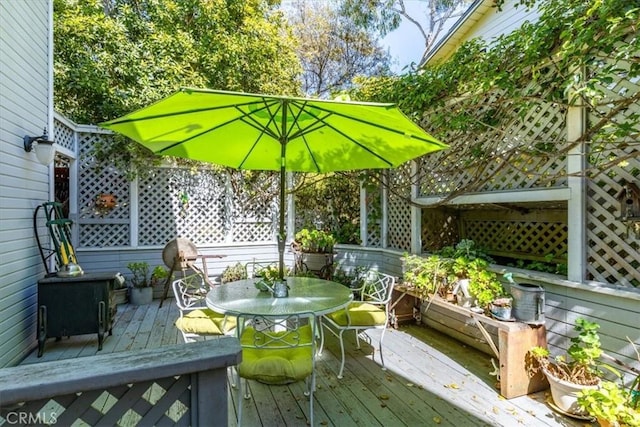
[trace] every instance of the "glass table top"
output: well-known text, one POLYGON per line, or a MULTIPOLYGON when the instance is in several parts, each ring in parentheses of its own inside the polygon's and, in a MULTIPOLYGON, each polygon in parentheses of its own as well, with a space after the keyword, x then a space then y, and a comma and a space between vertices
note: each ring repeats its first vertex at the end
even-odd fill
POLYGON ((206 303, 209 308, 222 313, 238 314, 240 313, 256 315, 292 315, 312 312, 316 315, 323 315, 337 310, 347 305, 352 300, 352 294, 349 288, 339 283, 316 278, 300 277, 287 277, 286 280, 289 287, 289 297, 275 298, 271 292, 258 290, 253 283, 260 279, 248 279, 232 282, 215 287, 207 294, 206 303))

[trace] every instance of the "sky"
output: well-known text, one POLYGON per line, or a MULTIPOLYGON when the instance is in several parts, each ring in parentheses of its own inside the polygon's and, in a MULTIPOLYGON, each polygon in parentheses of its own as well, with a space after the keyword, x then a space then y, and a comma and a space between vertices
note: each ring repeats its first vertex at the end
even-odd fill
MULTIPOLYGON (((424 40, 421 34, 415 25, 403 20, 399 28, 393 32, 388 34, 381 42, 382 46, 389 48, 392 59, 392 70, 397 73, 402 73, 402 69, 413 62, 417 63, 420 59, 424 49, 424 40)), ((418 0, 405 0, 405 7, 410 16, 417 18, 421 16, 426 16, 425 7, 425 2, 418 0)))

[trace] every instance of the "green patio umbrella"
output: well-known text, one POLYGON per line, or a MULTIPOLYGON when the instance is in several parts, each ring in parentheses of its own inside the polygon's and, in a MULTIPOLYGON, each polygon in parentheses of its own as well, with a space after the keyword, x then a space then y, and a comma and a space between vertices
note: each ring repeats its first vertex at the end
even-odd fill
POLYGON ((100 124, 105 128, 118 132, 140 143, 156 154, 180 157, 223 165, 239 169, 280 171, 280 199, 278 243, 280 276, 283 276, 285 238, 284 221, 285 171, 322 173, 345 170, 393 168, 409 160, 448 147, 425 132, 392 104, 367 103, 323 100, 188 88, 183 89, 149 106, 116 119, 100 124))

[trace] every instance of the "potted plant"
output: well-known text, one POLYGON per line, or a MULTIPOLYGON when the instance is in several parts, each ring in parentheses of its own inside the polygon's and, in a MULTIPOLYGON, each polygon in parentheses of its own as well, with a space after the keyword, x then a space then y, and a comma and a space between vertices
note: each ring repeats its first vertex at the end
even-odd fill
POLYGON ((602 367, 607 369, 619 376, 618 371, 598 361, 602 353, 598 332, 599 324, 578 317, 575 323, 574 330, 579 334, 571 339, 571 344, 567 351, 568 358, 564 356, 558 356, 551 360, 548 349, 540 347, 533 347, 528 354, 529 362, 527 367, 530 375, 541 372, 545 375, 549 383, 554 404, 563 412, 574 415, 585 416, 586 412, 580 408, 577 402, 577 393, 586 389, 597 389, 603 373, 602 367))
POLYGON ((512 320, 512 298, 508 296, 505 296, 494 299, 490 304, 489 312, 497 319, 500 320, 512 320))
POLYGON ((425 297, 429 294, 436 294, 452 303, 453 295, 448 279, 448 273, 450 268, 451 260, 436 255, 432 255, 426 258, 419 256, 406 254, 402 257, 403 269, 403 283, 410 288, 425 297))
POLYGON ((152 284, 150 280, 150 268, 147 262, 142 261, 140 262, 131 262, 127 264, 127 268, 132 272, 132 276, 130 279, 131 288, 130 289, 130 302, 135 305, 142 305, 151 303, 153 296, 153 291, 152 284))
MULTIPOLYGON (((597 389, 587 389, 580 391, 577 395, 577 402, 581 409, 585 411, 590 415, 596 418, 602 427, 616 427, 631 426, 640 427, 640 371, 624 364, 622 365, 625 366, 637 375, 628 388, 624 386, 623 382, 602 381, 597 389)), ((640 354, 635 344, 629 338, 629 340, 635 351, 639 362, 640 362, 640 354)))
POLYGON ((239 262, 234 265, 228 265, 223 271, 221 277, 221 283, 227 283, 239 280, 246 279, 247 277, 247 272, 245 266, 239 262))
MULTIPOLYGON (((159 265, 152 270, 150 278, 152 289, 153 287, 153 298, 162 298, 164 290, 165 285, 170 275, 170 271, 159 265)), ((172 290, 170 287, 169 291, 171 295, 172 290)))
POLYGON ((628 427, 632 426, 636 427, 640 427, 640 403, 633 399, 633 390, 628 390, 621 384, 609 381, 602 381, 598 387, 594 389, 586 389, 577 393, 577 402, 580 408, 590 415, 596 418, 601 427, 628 427))
POLYGON ((295 258, 295 273, 302 271, 310 271, 318 273, 325 278, 331 275, 327 271, 333 264, 333 258, 335 254, 333 252, 336 241, 335 237, 331 233, 320 230, 312 230, 305 228, 295 234, 295 239, 292 245, 295 258))
POLYGON ((489 262, 482 258, 470 258, 466 256, 460 256, 455 259, 451 265, 451 271, 450 280, 455 281, 459 304, 468 307, 477 306, 486 312, 490 311, 490 304, 495 300, 505 295, 505 290, 501 283, 498 279, 498 275, 489 269, 489 262))

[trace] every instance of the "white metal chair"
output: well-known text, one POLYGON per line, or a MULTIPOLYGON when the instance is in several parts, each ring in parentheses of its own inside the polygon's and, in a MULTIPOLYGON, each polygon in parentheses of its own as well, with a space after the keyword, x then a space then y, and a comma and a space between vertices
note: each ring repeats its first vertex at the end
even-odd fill
POLYGON ((253 380, 272 385, 280 385, 305 380, 307 388, 304 394, 309 397, 309 419, 310 425, 314 425, 313 416, 313 394, 315 390, 315 368, 317 320, 313 313, 305 313, 298 315, 259 315, 239 315, 238 327, 237 331, 242 349, 242 362, 236 367, 238 388, 237 401, 238 427, 242 423, 243 381, 245 390, 244 399, 251 398, 246 380, 253 380))
MULTIPOLYGON (((345 362, 345 354, 343 333, 350 330, 355 331, 357 348, 360 348, 359 332, 369 329, 381 329, 379 348, 381 362, 384 370, 384 360, 382 350, 384 334, 389 320, 389 304, 391 299, 393 288, 396 282, 396 277, 374 271, 370 271, 366 274, 363 285, 359 288, 353 289, 354 295, 354 301, 345 308, 321 317, 322 326, 334 335, 339 338, 341 349, 341 364, 338 379, 343 378, 343 374, 345 362)), ((321 334, 322 339, 319 352, 321 353, 324 345, 324 334, 321 334)))
POLYGON ((180 315, 175 324, 182 334, 185 342, 195 342, 199 337, 229 335, 235 332, 237 319, 233 316, 228 316, 214 311, 206 307, 204 303, 207 293, 210 289, 207 281, 198 273, 175 280, 172 284, 176 303, 179 309, 180 315))

